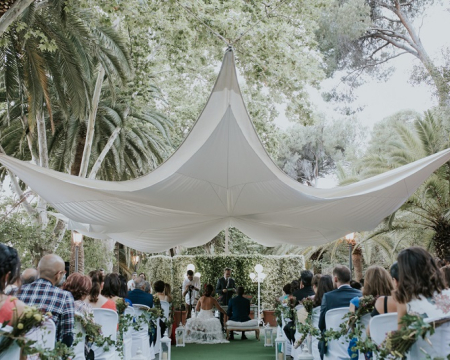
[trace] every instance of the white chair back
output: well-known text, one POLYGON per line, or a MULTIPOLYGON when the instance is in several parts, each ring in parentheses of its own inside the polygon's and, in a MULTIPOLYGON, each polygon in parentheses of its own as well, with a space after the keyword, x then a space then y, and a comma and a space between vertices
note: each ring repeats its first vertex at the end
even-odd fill
MULTIPOLYGON (((149 331, 148 322, 142 322, 140 330, 136 330, 132 329, 132 357, 134 357, 139 349, 142 351, 144 358, 149 359, 155 359, 154 351, 153 347, 150 347, 148 329, 149 331)), ((145 314, 145 310, 147 310, 150 308, 148 306, 140 304, 133 304, 136 322, 140 316, 140 315, 145 314)))
MULTIPOLYGON (((327 346, 328 350, 323 359, 332 360, 346 360, 350 359, 347 351, 349 343, 348 340, 342 337, 337 340, 329 341, 327 346)), ((344 315, 348 313, 349 309, 346 307, 344 308, 339 308, 330 310, 326 312, 325 316, 326 328, 327 330, 331 329, 338 330, 340 329, 340 324, 342 323, 344 315)))
MULTIPOLYGON (((72 360, 85 360, 85 338, 86 336, 85 331, 83 327, 79 321, 75 320, 74 331, 74 340, 78 341, 78 342, 74 347, 73 345, 74 354, 75 354, 72 360), (83 335, 80 338, 76 335, 80 333, 83 335)), ((85 316, 82 314, 75 314, 81 316, 85 316)))
MULTIPOLYGON (((366 329, 368 328, 371 318, 372 317, 370 313, 362 316, 360 326, 363 328, 361 336, 364 341, 367 337, 367 334, 366 329)), ((359 360, 365 360, 365 356, 364 353, 360 352, 359 355, 359 360)))
POLYGON ((284 314, 281 314, 282 320, 281 330, 283 338, 284 338, 286 346, 286 356, 291 356, 292 350, 292 345, 286 335, 284 331, 284 327, 292 320, 290 319, 285 319, 283 315, 284 314))
POLYGON ((161 343, 161 334, 160 319, 162 318, 157 318, 156 321, 156 340, 154 344, 152 344, 152 347, 155 355, 160 353, 161 343))
MULTIPOLYGON (((0 360, 20 360, 21 349, 20 348, 15 341, 11 344, 11 345, 7 350, 0 354, 0 360)), ((8 333, 12 330, 12 326, 6 326, 1 328, 0 329, 0 343, 2 342, 4 338, 2 334, 8 333)))
POLYGON ((56 326, 52 319, 47 318, 40 327, 36 327, 28 332, 25 337, 30 340, 35 341, 40 347, 51 350, 55 349, 56 337, 56 326))
MULTIPOLYGON (((123 360, 131 360, 133 355, 132 352, 132 330, 133 330, 132 326, 128 326, 130 327, 124 331, 123 336, 123 360)), ((124 315, 131 315, 134 320, 135 315, 135 311, 134 311, 133 307, 128 306, 124 311, 124 315)))
POLYGON ((371 318, 370 323, 370 336, 375 343, 375 344, 380 345, 384 341, 386 337, 388 332, 393 331, 398 329, 397 312, 393 313, 381 314, 371 318))
MULTIPOLYGON (((419 338, 416 342, 412 347, 407 357, 408 360, 445 358, 450 354, 450 322, 448 322, 436 327, 434 334, 430 336, 428 335, 425 339, 419 338)), ((425 322, 432 322, 439 319, 428 318, 430 319, 425 319, 425 322)))
MULTIPOLYGON (((113 341, 117 341, 118 315, 116 311, 108 309, 95 308, 93 311, 94 317, 94 321, 101 326, 102 330, 102 335, 106 337, 110 336, 113 341)), ((115 360, 116 356, 116 349, 114 345, 110 346, 106 352, 102 347, 100 348, 94 345, 93 344, 92 350, 94 351, 95 359, 98 360, 115 360)))
MULTIPOLYGON (((311 344, 311 354, 313 355, 314 359, 315 360, 320 360, 320 353, 318 347, 319 339, 316 337, 312 337, 311 344)), ((320 315, 320 306, 317 307, 313 309, 312 318, 312 323, 315 328, 318 328, 319 319, 320 315)))

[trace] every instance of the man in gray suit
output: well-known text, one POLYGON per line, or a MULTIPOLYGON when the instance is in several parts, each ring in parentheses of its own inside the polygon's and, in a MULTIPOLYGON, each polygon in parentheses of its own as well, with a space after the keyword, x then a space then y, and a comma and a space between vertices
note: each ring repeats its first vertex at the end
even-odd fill
MULTIPOLYGON (((335 290, 325 293, 322 299, 319 321, 319 328, 323 333, 326 329, 325 315, 328 310, 344 307, 349 307, 351 299, 362 296, 361 290, 354 289, 350 286, 351 274, 350 270, 346 266, 338 265, 333 269, 333 279, 335 290)), ((322 358, 326 351, 325 344, 321 341, 319 344, 319 348, 322 358)))

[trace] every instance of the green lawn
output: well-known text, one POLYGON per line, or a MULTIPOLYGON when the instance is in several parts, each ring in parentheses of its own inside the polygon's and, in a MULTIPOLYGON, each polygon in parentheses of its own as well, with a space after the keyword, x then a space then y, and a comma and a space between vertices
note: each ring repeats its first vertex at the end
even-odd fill
POLYGON ((254 333, 250 332, 246 334, 248 340, 241 341, 241 335, 235 335, 235 340, 227 344, 214 344, 210 345, 186 344, 186 347, 178 347, 172 346, 172 359, 175 360, 223 360, 242 360, 251 360, 255 359, 262 360, 272 360, 275 356, 275 347, 264 347, 263 341, 264 339, 262 333, 260 337, 260 341, 256 340, 254 333))

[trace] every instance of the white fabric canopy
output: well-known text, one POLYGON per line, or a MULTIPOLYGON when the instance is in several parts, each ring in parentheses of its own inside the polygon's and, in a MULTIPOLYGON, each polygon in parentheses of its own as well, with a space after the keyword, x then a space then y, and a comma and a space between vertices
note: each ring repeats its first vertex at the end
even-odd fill
POLYGON ((373 229, 387 216, 399 208, 427 177, 450 158, 450 149, 380 175, 351 185, 330 189, 318 189, 305 186, 290 178, 276 166, 267 154, 258 137, 246 110, 237 80, 233 52, 227 50, 220 73, 206 106, 192 130, 178 150, 163 164, 151 173, 135 180, 120 182, 108 182, 77 177, 36 166, 1 154, 0 161, 11 170, 69 220, 69 228, 95 238, 110 238, 141 251, 158 252, 180 245, 191 247, 206 243, 228 226, 235 226, 253 239, 267 246, 275 246, 282 243, 308 246, 322 244, 336 239, 350 232, 373 229))

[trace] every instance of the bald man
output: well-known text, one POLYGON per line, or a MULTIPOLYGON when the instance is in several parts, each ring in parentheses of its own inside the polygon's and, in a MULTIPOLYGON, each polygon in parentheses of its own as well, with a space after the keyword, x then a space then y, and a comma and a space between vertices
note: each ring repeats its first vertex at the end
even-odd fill
POLYGON ((21 281, 22 285, 30 284, 36 280, 38 276, 38 273, 36 269, 32 268, 26 268, 22 273, 21 277, 21 281))
POLYGON ((38 279, 32 283, 22 286, 18 293, 18 298, 28 305, 36 307, 52 314, 52 319, 56 325, 56 340, 62 342, 70 347, 73 341, 74 313, 74 300, 71 293, 57 288, 64 282, 65 276, 65 265, 63 259, 56 255, 52 254, 43 257, 40 261, 37 269, 38 279))

